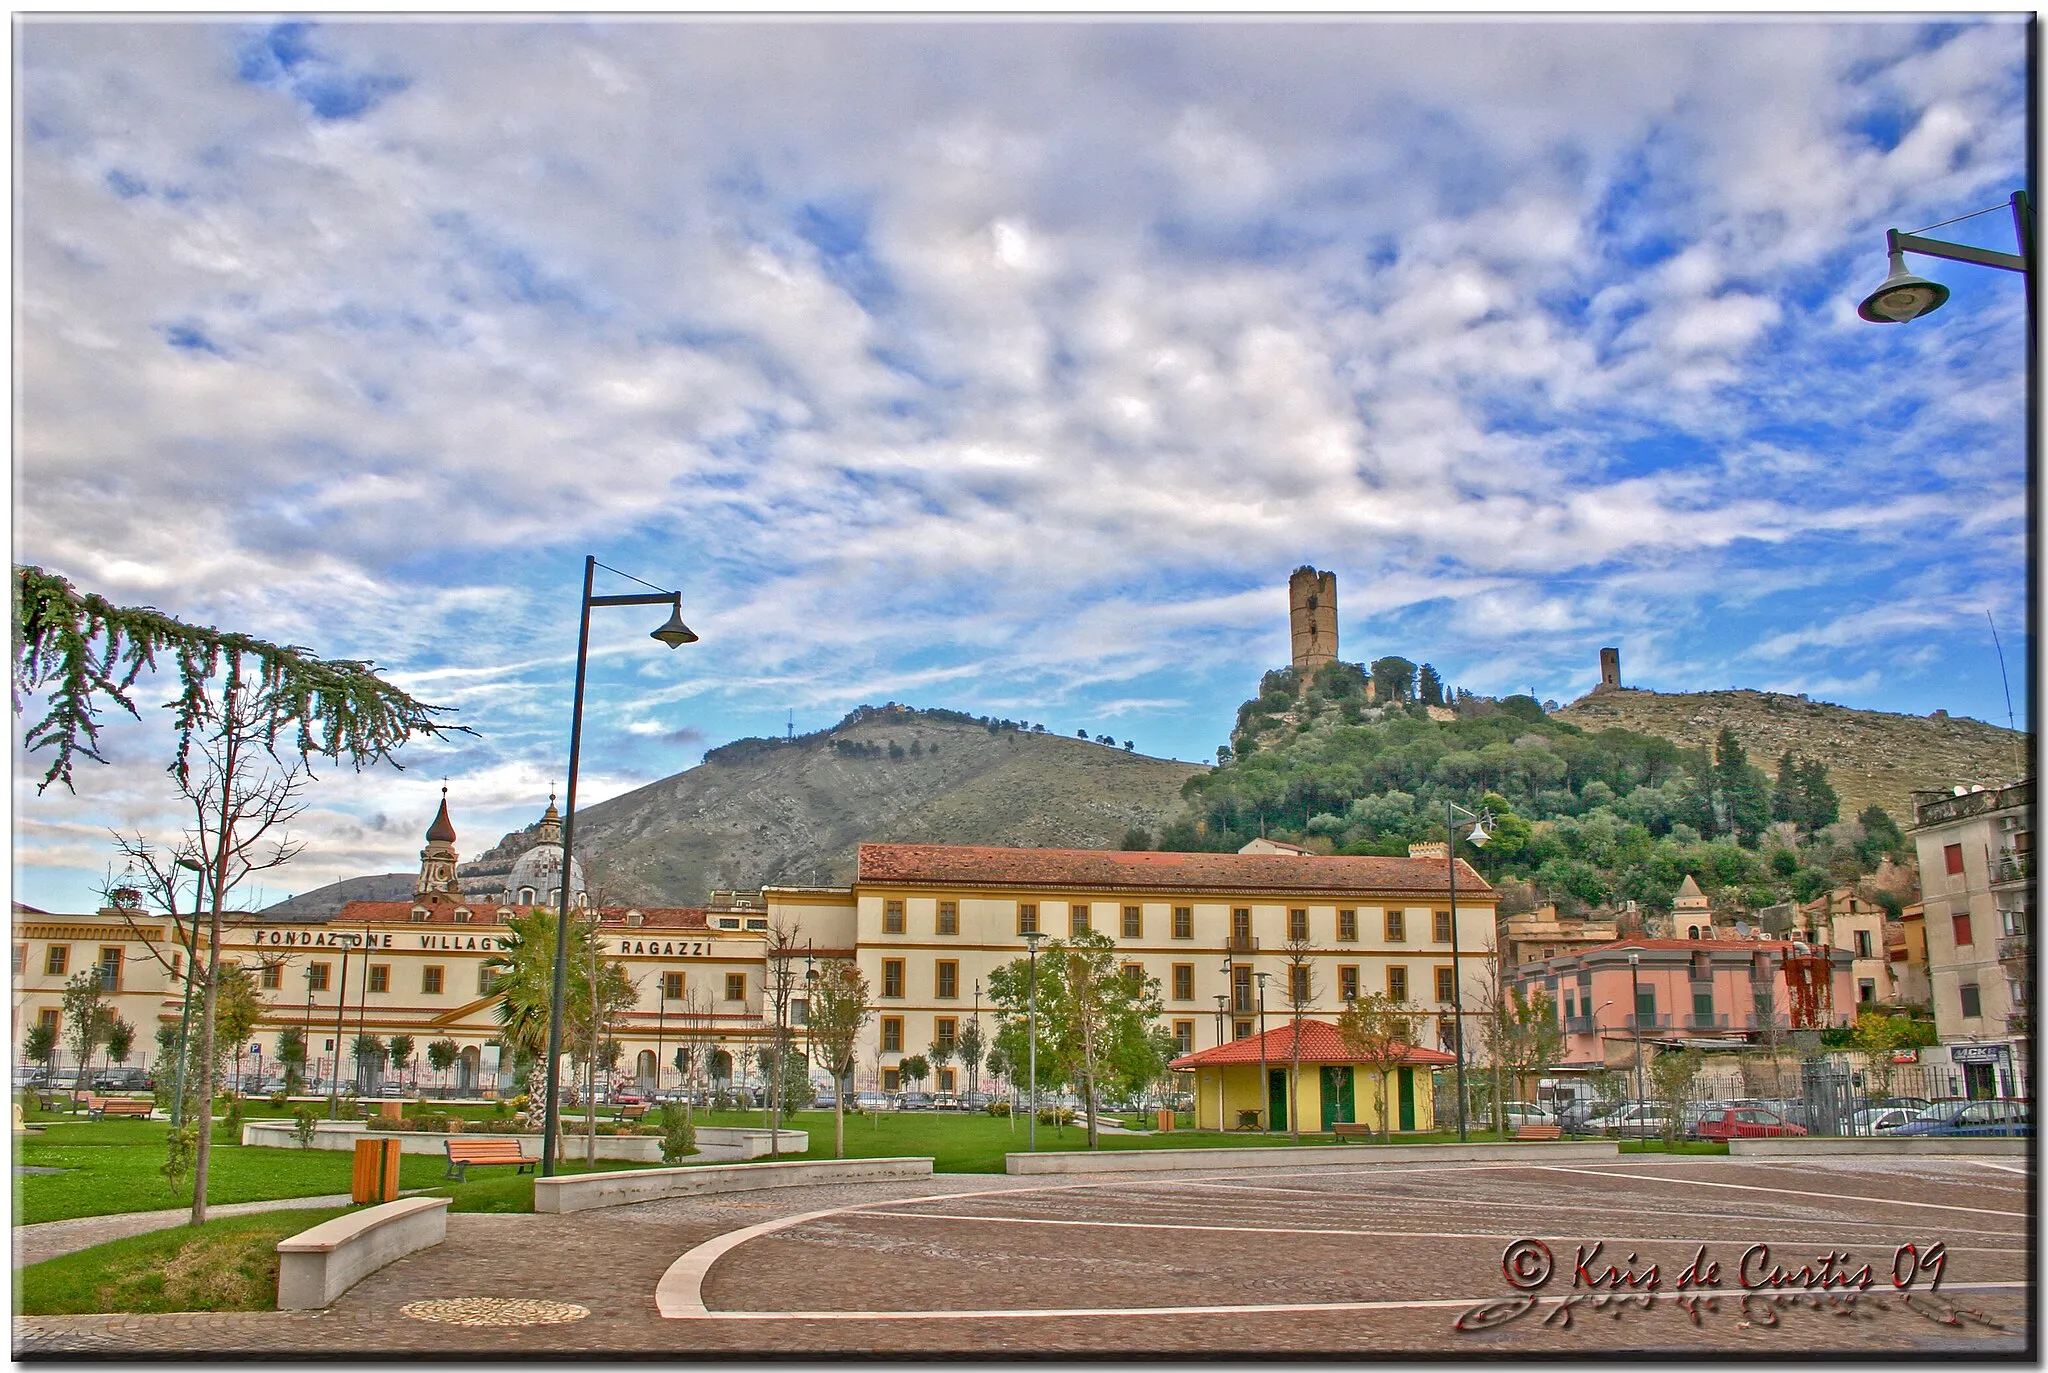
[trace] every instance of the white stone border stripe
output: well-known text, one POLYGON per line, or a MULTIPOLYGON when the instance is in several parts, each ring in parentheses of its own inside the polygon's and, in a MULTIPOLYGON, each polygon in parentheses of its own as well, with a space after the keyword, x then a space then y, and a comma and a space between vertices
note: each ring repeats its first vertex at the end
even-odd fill
POLYGON ((1911 1201, 1881 1197, 1860 1197, 1814 1192, 1803 1189, 1780 1188, 1710 1181, 1698 1179, 1651 1177, 1635 1174, 1566 1167, 1559 1165, 1540 1165, 1547 1171, 1588 1174, 1594 1176, 1625 1178, 1676 1185, 1717 1188, 1802 1197, 1810 1201, 1828 1201, 1908 1207, 2030 1220, 2029 1213, 1911 1201))

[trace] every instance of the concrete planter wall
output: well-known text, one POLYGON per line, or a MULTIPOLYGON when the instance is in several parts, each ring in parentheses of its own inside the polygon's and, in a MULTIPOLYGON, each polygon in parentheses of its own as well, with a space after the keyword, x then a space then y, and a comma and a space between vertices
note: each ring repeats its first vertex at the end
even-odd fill
POLYGON ((672 1197, 857 1181, 893 1180, 931 1176, 933 1163, 931 1158, 878 1158, 840 1161, 797 1161, 678 1167, 540 1179, 535 1183, 534 1210, 540 1213, 563 1213, 625 1205, 672 1197))
MULTIPOLYGON (((483 1131, 466 1131, 458 1135, 388 1131, 369 1132, 361 1122, 320 1122, 310 1149, 351 1152, 356 1140, 364 1138, 390 1138, 399 1140, 402 1154, 445 1156, 445 1142, 451 1138, 469 1140, 512 1140, 518 1142, 525 1157, 539 1158, 543 1139, 538 1135, 495 1134, 483 1131)), ((596 1157, 601 1160, 660 1162, 660 1138, 652 1136, 599 1136, 596 1141, 596 1157)), ((299 1148, 290 1126, 266 1122, 244 1125, 242 1144, 258 1147, 299 1148)), ((557 1157, 580 1160, 585 1157, 585 1138, 574 1134, 563 1140, 557 1157)))
POLYGON ((1834 1156, 1971 1155, 2026 1156, 2032 1153, 2033 1140, 2025 1137, 1952 1137, 1909 1136, 1888 1138, 1828 1137, 1795 1137, 1734 1140, 1730 1142, 1731 1157, 1803 1157, 1834 1156))
POLYGON ((278 1309, 283 1310, 319 1309, 328 1305, 349 1288, 382 1267, 420 1249, 440 1244, 445 1236, 449 1198, 418 1197, 399 1200, 331 1219, 279 1242, 278 1309))
POLYGON ((1398 1162, 1522 1161, 1540 1163, 1610 1160, 1619 1157, 1618 1142, 1541 1142, 1422 1145, 1348 1145, 1309 1147, 1173 1148, 1006 1154, 1005 1173, 1012 1175, 1074 1174, 1106 1172, 1179 1172, 1264 1168, 1339 1167, 1398 1162))

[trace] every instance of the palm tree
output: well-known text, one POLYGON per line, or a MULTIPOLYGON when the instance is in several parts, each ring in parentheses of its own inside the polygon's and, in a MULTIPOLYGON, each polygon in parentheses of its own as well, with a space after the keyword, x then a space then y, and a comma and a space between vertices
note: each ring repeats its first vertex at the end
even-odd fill
MULTIPOLYGON (((496 1013, 506 1043, 536 1064, 527 1085, 529 1100, 545 1103, 547 1042, 553 982, 556 915, 548 908, 536 907, 509 920, 510 946, 488 962, 498 972, 492 988, 499 998, 496 1013)), ((563 1020, 566 1049, 576 1055, 593 1081, 598 1047, 618 1010, 634 1001, 634 989, 620 962, 601 959, 597 937, 598 919, 572 913, 567 933, 568 955, 563 1020)), ((594 1155, 595 1107, 587 1111, 594 1155)))

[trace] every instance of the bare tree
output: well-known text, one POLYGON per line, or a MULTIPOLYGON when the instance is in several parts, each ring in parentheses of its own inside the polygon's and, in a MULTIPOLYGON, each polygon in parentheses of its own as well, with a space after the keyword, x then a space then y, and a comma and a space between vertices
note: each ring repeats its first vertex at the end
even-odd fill
POLYGON ((1286 977, 1285 996, 1291 1023, 1289 1063, 1289 1121, 1291 1142, 1299 1144, 1299 1083, 1302 1028, 1304 1019, 1317 998, 1316 969, 1313 959, 1314 947, 1305 937, 1288 939, 1282 947, 1286 977))
POLYGON ((861 1029, 872 1014, 868 985, 856 962, 834 958, 824 963, 811 989, 807 1020, 810 1037, 835 1080, 835 1157, 844 1157, 844 1113, 846 1096, 852 1085, 861 1029))
POLYGON ((1370 993, 1347 1001, 1337 1023, 1337 1031, 1354 1058, 1373 1069, 1378 1077, 1378 1105, 1382 1140, 1388 1136, 1390 1095, 1386 1082, 1391 1073, 1407 1061, 1415 1030, 1417 1009, 1395 1001, 1382 993, 1370 993))

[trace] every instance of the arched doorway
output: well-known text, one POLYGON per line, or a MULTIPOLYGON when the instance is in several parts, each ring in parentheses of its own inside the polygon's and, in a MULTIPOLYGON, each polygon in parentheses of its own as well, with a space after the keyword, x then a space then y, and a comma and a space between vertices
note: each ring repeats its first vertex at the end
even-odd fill
POLYGON ((657 1060, 653 1050, 641 1050, 636 1057, 635 1074, 636 1085, 644 1091, 653 1089, 655 1084, 657 1060))
POLYGON ((475 1045, 461 1049, 454 1065, 456 1078, 455 1091, 458 1096, 469 1097, 476 1095, 480 1076, 480 1051, 475 1045))

